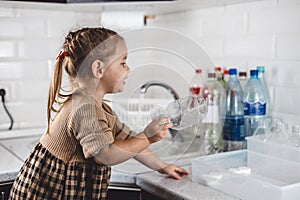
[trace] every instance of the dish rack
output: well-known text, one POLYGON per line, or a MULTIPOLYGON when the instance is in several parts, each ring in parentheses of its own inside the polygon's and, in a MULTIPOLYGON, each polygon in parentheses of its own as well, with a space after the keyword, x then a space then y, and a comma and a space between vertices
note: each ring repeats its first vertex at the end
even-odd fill
POLYGON ((130 129, 136 132, 139 132, 143 130, 152 120, 150 113, 150 111, 154 106, 158 105, 164 108, 173 100, 167 99, 120 99, 109 102, 106 103, 111 106, 112 109, 116 114, 121 122, 125 123, 130 129))

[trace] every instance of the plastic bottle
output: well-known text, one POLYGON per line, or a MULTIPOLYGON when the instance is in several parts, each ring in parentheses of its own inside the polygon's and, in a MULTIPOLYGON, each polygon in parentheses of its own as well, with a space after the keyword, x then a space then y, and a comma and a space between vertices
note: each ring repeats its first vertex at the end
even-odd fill
POLYGON ((206 99, 208 106, 208 111, 206 117, 202 121, 202 126, 201 130, 203 131, 204 139, 203 145, 205 154, 211 154, 218 153, 223 151, 222 136, 222 128, 224 120, 225 112, 225 105, 226 107, 225 100, 226 102, 225 94, 225 90, 218 80, 217 80, 216 73, 208 73, 208 88, 205 89, 206 99))
POLYGON ((248 80, 244 90, 244 115, 245 119, 246 135, 248 136, 252 136, 253 134, 259 126, 259 125, 264 123, 266 117, 267 103, 267 97, 266 92, 261 81, 258 77, 258 71, 256 70, 250 70, 250 79, 248 80))
POLYGON ((215 66, 215 71, 218 83, 219 81, 221 85, 225 88, 226 88, 226 81, 224 79, 224 74, 222 72, 222 68, 218 66, 216 68, 215 66))
POLYGON ((239 80, 237 78, 237 71, 234 67, 234 69, 229 69, 229 79, 227 83, 226 92, 226 115, 223 128, 223 137, 224 151, 238 150, 246 147, 245 136, 244 114, 243 93, 239 80))
POLYGON ((190 86, 189 91, 190 89, 190 94, 193 95, 200 95, 202 91, 201 91, 204 87, 204 81, 201 74, 202 72, 202 70, 198 68, 198 69, 195 70, 195 73, 192 78, 189 84, 190 86))
MULTIPOLYGON (((229 79, 229 70, 228 69, 224 69, 223 76, 225 82, 227 83, 229 79)), ((226 90, 226 87, 225 88, 226 90)))
MULTIPOLYGON (((189 90, 191 101, 189 105, 191 109, 197 105, 197 101, 195 100, 199 97, 197 96, 203 96, 203 92, 206 85, 202 76, 202 69, 198 68, 196 70, 195 68, 195 73, 191 79, 189 83, 189 90)), ((198 137, 201 137, 201 126, 202 120, 198 120, 198 122, 191 127, 191 132, 196 133, 194 134, 198 137)))
POLYGON ((242 70, 240 71, 239 72, 238 79, 239 79, 242 89, 244 90, 246 84, 248 80, 247 73, 247 71, 242 70))
POLYGON ((265 79, 264 73, 265 71, 265 67, 263 66, 257 66, 258 73, 258 77, 261 81, 263 86, 264 91, 265 89, 265 93, 267 96, 267 104, 266 117, 269 124, 270 125, 272 117, 272 111, 273 109, 270 93, 267 86, 265 79))

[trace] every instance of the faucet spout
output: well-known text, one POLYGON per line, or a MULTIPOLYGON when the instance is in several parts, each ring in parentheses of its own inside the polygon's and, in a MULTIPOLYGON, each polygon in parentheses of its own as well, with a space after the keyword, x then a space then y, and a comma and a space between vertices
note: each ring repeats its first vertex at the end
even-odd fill
POLYGON ((168 84, 157 81, 150 81, 146 83, 140 87, 140 93, 145 94, 147 91, 149 87, 154 86, 160 86, 168 90, 173 96, 175 100, 178 100, 179 98, 179 96, 177 92, 170 86, 168 84))

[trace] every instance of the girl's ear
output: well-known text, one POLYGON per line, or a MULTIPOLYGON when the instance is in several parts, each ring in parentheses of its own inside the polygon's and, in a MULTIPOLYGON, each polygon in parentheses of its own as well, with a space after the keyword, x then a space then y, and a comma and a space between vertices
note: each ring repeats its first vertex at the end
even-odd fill
POLYGON ((95 60, 92 64, 92 72, 94 77, 99 79, 103 76, 104 68, 104 64, 103 62, 99 60, 95 60))

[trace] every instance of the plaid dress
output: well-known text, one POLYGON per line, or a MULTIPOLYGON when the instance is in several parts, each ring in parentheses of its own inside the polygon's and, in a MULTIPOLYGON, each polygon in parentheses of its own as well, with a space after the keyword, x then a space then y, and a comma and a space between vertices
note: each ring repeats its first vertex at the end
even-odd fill
POLYGON ((125 124, 121 123, 108 105, 104 103, 100 105, 92 98, 83 94, 79 91, 71 100, 65 103, 52 122, 49 134, 44 134, 34 149, 30 156, 25 162, 20 171, 13 185, 10 195, 10 200, 33 200, 37 199, 46 200, 82 200, 105 199, 107 195, 107 190, 110 178, 111 168, 95 162, 93 156, 98 154, 104 147, 118 140, 126 140, 135 134, 125 124))
POLYGON ((20 171, 12 187, 9 199, 14 200, 56 200, 83 200, 106 199, 108 185, 110 178, 111 168, 107 166, 97 164, 91 159, 85 163, 76 162, 70 163, 65 163, 53 155, 44 147, 39 142, 35 147, 29 158, 25 162, 20 171))

